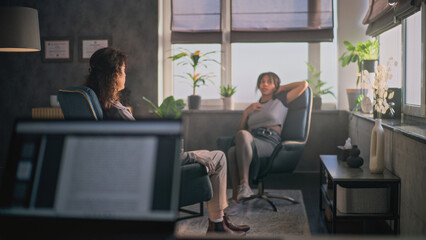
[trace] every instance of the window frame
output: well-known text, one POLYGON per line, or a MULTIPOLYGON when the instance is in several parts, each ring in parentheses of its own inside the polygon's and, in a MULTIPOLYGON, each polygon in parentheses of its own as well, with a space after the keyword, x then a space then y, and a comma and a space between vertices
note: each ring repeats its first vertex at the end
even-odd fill
POLYGON ((421 104, 419 105, 406 104, 406 95, 408 90, 406 87, 406 63, 407 45, 406 47, 407 20, 405 19, 403 20, 402 25, 402 61, 403 65, 402 66, 402 113, 407 115, 424 118, 426 117, 426 68, 424 67, 426 64, 426 48, 425 44, 426 40, 426 24, 424 24, 426 21, 426 4, 423 0, 421 7, 421 20, 422 24, 421 31, 421 53, 422 51, 421 60, 421 66, 423 66, 421 69, 421 104))
MULTIPOLYGON (((159 0, 159 32, 159 45, 158 56, 159 60, 158 73, 158 101, 159 105, 167 96, 173 95, 174 86, 173 69, 173 62, 168 59, 172 52, 172 48, 171 37, 172 33, 170 25, 171 21, 171 0, 159 0)), ((232 85, 232 61, 231 30, 231 0, 221 0, 221 12, 225 14, 221 14, 222 39, 221 46, 221 85, 232 85)), ((321 52, 320 43, 308 43, 308 62, 318 69, 321 69, 321 52)), ((202 99, 201 105, 203 109, 219 109, 222 105, 222 99, 202 99)), ((239 102, 235 102, 235 110, 241 110, 248 106, 251 103, 239 102)), ((330 104, 337 105, 338 93, 338 89, 335 90, 336 102, 330 104)), ((333 7, 336 6, 335 0, 332 1, 333 7)), ((334 20, 334 15, 336 12, 333 13, 333 22, 334 20)), ((184 99, 185 103, 188 99, 184 99)))

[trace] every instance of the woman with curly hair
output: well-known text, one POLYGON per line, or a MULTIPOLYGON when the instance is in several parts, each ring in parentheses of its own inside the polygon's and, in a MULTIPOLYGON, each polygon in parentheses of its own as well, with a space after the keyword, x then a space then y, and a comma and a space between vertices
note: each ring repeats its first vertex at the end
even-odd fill
MULTIPOLYGON (((122 51, 109 47, 97 50, 90 58, 90 73, 87 79, 86 86, 94 90, 99 100, 102 107, 105 120, 135 120, 131 112, 120 103, 119 92, 125 88, 126 75, 125 71, 127 64, 127 57, 122 51)), ((237 225, 232 223, 227 215, 223 211, 228 205, 226 194, 227 178, 227 168, 226 157, 224 153, 220 151, 213 151, 201 150, 199 151, 182 152, 179 157, 182 166, 183 165, 198 162, 205 166, 210 178, 213 192, 213 196, 211 200, 207 202, 207 206, 209 213, 209 219, 208 232, 223 232, 235 235, 242 235, 251 228, 246 225, 237 225)))
POLYGON ((92 89, 96 93, 102 108, 104 116, 104 119, 129 120, 135 120, 129 109, 123 106, 120 101, 120 96, 119 92, 125 88, 126 75, 127 57, 125 53, 117 49, 110 47, 97 50, 90 58, 90 63, 89 74, 86 79, 86 86, 92 89))

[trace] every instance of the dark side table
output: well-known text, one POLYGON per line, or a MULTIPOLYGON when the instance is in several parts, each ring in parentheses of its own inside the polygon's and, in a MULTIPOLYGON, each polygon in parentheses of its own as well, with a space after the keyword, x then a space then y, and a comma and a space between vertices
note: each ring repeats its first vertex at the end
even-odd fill
POLYGON ((336 155, 320 155, 320 209, 322 214, 325 214, 323 206, 323 201, 327 205, 331 212, 331 232, 336 234, 336 220, 341 219, 374 219, 393 220, 394 230, 394 234, 399 234, 399 198, 400 178, 396 176, 386 169, 382 174, 372 174, 369 170, 368 166, 363 166, 360 168, 349 168, 345 162, 338 160, 336 155), (389 199, 389 211, 385 213, 343 213, 337 210, 337 184, 345 188, 389 188, 390 193, 389 199), (329 184, 326 183, 325 178, 325 171, 328 177, 329 184))

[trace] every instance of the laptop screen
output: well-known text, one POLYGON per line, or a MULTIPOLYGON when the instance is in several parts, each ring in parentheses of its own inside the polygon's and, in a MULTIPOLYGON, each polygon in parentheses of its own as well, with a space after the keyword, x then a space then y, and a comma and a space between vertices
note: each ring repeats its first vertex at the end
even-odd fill
POLYGON ((77 219, 94 219, 171 222, 176 221, 178 209, 180 178, 180 165, 178 159, 180 139, 182 128, 181 122, 172 120, 156 121, 144 120, 146 121, 17 121, 0 193, 0 216, 20 216, 77 219))

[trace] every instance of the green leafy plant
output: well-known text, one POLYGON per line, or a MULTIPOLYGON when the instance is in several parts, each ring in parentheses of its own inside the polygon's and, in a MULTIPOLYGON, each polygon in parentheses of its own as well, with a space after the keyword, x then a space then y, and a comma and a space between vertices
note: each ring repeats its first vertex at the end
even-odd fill
POLYGON ((190 86, 192 87, 193 91, 193 95, 195 95, 196 88, 206 84, 206 81, 213 83, 211 79, 216 76, 212 73, 203 74, 199 71, 201 66, 207 69, 206 62, 214 62, 220 64, 219 62, 214 59, 208 57, 208 55, 215 53, 215 51, 207 52, 208 53, 203 53, 199 50, 192 52, 186 49, 181 49, 181 52, 170 57, 173 61, 179 61, 178 66, 190 66, 192 71, 188 72, 184 75, 175 75, 181 78, 190 80, 191 82, 190 86))
POLYGON ((159 107, 158 107, 148 99, 144 97, 142 98, 147 102, 153 107, 154 111, 154 113, 160 117, 161 118, 167 118, 176 119, 180 118, 182 111, 185 106, 183 99, 181 99, 175 100, 173 96, 168 96, 162 103, 159 107))
POLYGON ((358 86, 360 79, 360 74, 362 70, 362 60, 374 60, 378 59, 379 45, 378 40, 371 41, 370 39, 365 42, 357 42, 355 46, 347 41, 343 41, 347 51, 340 56, 339 61, 343 68, 351 63, 357 63, 359 75, 358 73, 357 77, 356 86, 358 86))
POLYGON ((230 97, 234 94, 236 93, 236 86, 234 87, 230 86, 232 85, 229 85, 225 86, 220 86, 220 92, 221 96, 226 97, 230 97))
POLYGON ((333 87, 329 87, 325 89, 320 89, 327 83, 323 81, 319 80, 321 72, 317 72, 316 68, 311 65, 312 64, 306 63, 308 67, 308 71, 311 73, 312 77, 306 80, 309 84, 309 85, 312 89, 314 98, 315 97, 321 97, 322 95, 331 94, 334 98, 335 96, 335 95, 330 89, 333 87))

